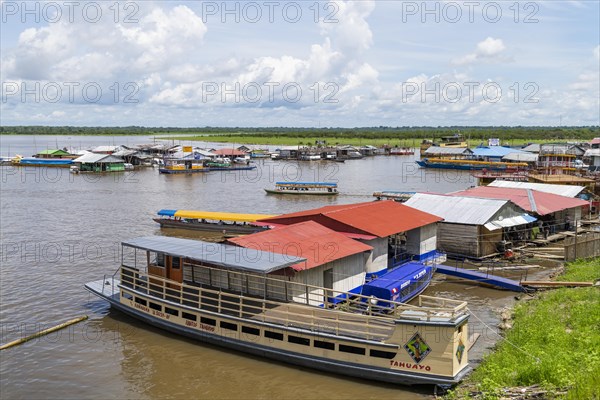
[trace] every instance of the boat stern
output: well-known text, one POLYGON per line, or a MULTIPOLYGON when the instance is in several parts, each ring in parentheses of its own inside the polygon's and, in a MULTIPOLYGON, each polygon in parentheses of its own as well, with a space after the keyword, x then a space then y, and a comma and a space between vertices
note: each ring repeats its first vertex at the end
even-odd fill
POLYGON ((419 296, 418 301, 420 307, 425 306, 424 311, 418 311, 413 308, 400 311, 396 320, 396 329, 392 337, 386 342, 398 344, 400 349, 396 356, 390 361, 390 369, 422 374, 425 380, 430 379, 431 383, 442 385, 450 385, 460 382, 470 370, 468 356, 469 343, 468 334, 468 323, 469 315, 466 309, 466 302, 449 309, 450 304, 432 304, 442 299, 433 298, 428 296, 419 296))

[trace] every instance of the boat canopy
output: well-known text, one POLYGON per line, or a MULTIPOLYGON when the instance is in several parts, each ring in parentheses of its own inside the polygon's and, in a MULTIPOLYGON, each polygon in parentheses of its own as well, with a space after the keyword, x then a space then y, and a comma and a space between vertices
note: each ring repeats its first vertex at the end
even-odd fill
POLYGON ((225 221, 254 222, 259 219, 274 217, 276 215, 254 214, 231 213, 221 212, 198 211, 190 210, 183 210, 163 209, 158 212, 159 217, 160 216, 179 217, 189 219, 204 219, 225 221))
POLYGON ((230 245, 202 241, 160 236, 149 236, 136 238, 122 242, 122 246, 151 251, 177 257, 185 258, 223 268, 228 269, 266 274, 306 261, 304 258, 284 254, 280 254, 230 245))
POLYGON ((289 186, 302 186, 321 187, 337 187, 337 183, 325 182, 276 182, 276 185, 289 186))

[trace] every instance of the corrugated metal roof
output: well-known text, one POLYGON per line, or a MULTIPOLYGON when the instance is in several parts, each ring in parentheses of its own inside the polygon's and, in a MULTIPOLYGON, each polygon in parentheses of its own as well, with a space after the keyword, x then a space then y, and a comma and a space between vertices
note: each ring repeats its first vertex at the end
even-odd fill
POLYGON ((306 258, 306 263, 292 265, 293 269, 299 271, 312 268, 362 252, 372 250, 372 247, 360 242, 350 239, 343 235, 313 221, 307 221, 271 230, 231 239, 228 241, 243 247, 297 257, 306 258))
POLYGON ((540 151, 540 144, 534 143, 531 144, 523 148, 522 150, 528 152, 535 153, 539 153, 540 151))
POLYGON ((441 154, 446 155, 464 155, 473 153, 474 152, 467 148, 441 147, 437 146, 430 146, 425 152, 426 155, 437 155, 441 154))
POLYGON ((74 163, 99 163, 97 162, 106 163, 121 163, 125 161, 118 157, 112 155, 95 153, 87 153, 73 160, 74 163))
POLYGON ((111 153, 116 151, 121 147, 119 146, 98 146, 94 148, 93 147, 92 152, 103 153, 111 152, 111 153))
POLYGON ((222 148, 224 149, 219 149, 214 151, 213 153, 217 155, 224 156, 242 156, 246 155, 246 152, 231 148, 222 148))
POLYGON ((507 205, 508 201, 504 200, 496 200, 457 196, 451 195, 441 195, 422 193, 416 193, 404 204, 422 211, 436 215, 444 219, 444 222, 472 225, 483 225, 489 222, 501 209, 507 205))
POLYGON ((169 237, 155 236, 137 238, 122 242, 122 245, 163 253, 168 255, 187 258, 224 268, 263 273, 269 273, 304 261, 306 259, 292 255, 285 255, 230 245, 169 237))
POLYGON ((498 187, 480 186, 463 191, 454 193, 452 195, 475 197, 493 199, 499 199, 508 200, 527 211, 534 212, 539 215, 544 215, 567 209, 589 205, 587 201, 534 190, 530 189, 521 189, 498 187), (532 196, 533 202, 530 196, 532 196))
POLYGON ((487 186, 505 188, 528 189, 532 189, 541 192, 550 193, 571 198, 575 197, 586 188, 583 186, 567 185, 549 184, 526 182, 519 182, 499 180, 496 180, 487 186))
POLYGON ((524 153, 520 150, 516 150, 512 148, 501 146, 491 146, 489 147, 484 146, 473 149, 473 155, 483 157, 502 157, 511 153, 524 153))
POLYGON ((327 206, 315 209, 282 215, 273 218, 260 220, 262 222, 270 222, 287 225, 308 220, 312 220, 338 232, 371 234, 380 237, 385 237, 410 230, 437 222, 440 218, 396 202, 392 200, 379 201, 342 205, 327 206))

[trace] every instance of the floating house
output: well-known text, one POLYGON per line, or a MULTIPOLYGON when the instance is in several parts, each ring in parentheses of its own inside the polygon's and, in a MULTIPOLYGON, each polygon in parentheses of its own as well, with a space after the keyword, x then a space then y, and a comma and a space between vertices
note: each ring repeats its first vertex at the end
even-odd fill
POLYGON ((34 155, 33 157, 43 159, 72 159, 77 158, 77 156, 68 152, 68 151, 61 149, 46 149, 48 150, 43 150, 34 155))
POLYGON ((588 158, 590 161, 590 167, 594 168, 590 168, 591 172, 597 172, 600 168, 600 148, 592 148, 585 151, 584 157, 588 158))
POLYGON ((504 200, 508 200, 518 206, 532 215, 538 216, 550 225, 553 231, 565 228, 568 229, 569 222, 573 222, 581 220, 583 213, 583 209, 589 207, 589 202, 580 199, 567 197, 555 194, 524 188, 512 188, 500 187, 480 186, 463 191, 452 193, 451 195, 504 200))
POLYGON ((436 215, 444 219, 438 224, 437 239, 437 246, 440 251, 446 252, 449 256, 457 258, 466 257, 480 258, 498 252, 498 243, 504 239, 504 234, 508 228, 514 228, 520 229, 537 220, 528 214, 521 208, 506 200, 475 198, 457 195, 441 195, 421 193, 416 193, 404 204, 430 214, 436 215))
POLYGON ((349 238, 358 240, 372 248, 365 262, 365 273, 372 275, 379 275, 394 267, 412 259, 425 262, 437 256, 437 228, 436 224, 441 218, 391 200, 352 204, 327 206, 315 209, 282 215, 256 221, 275 228, 307 221, 314 221, 349 238))
MULTIPOLYGON (((303 258, 306 260, 269 275, 274 279, 268 289, 267 297, 284 300, 291 295, 285 293, 285 281, 299 283, 344 292, 349 292, 361 286, 365 279, 365 262, 372 247, 348 237, 313 221, 306 221, 245 236, 229 239, 229 243, 251 249, 276 253, 286 256, 303 258), (277 280, 281 280, 281 285, 276 284, 277 280)), ((320 302, 315 303, 310 299, 317 299, 322 293, 302 292, 292 294, 293 301, 305 303, 308 295, 308 304, 319 306, 320 302)), ((321 291, 316 288, 312 290, 321 291)))
POLYGON ((77 158, 73 162, 78 168, 78 172, 116 172, 125 170, 124 161, 122 158, 107 154, 89 153, 77 158))

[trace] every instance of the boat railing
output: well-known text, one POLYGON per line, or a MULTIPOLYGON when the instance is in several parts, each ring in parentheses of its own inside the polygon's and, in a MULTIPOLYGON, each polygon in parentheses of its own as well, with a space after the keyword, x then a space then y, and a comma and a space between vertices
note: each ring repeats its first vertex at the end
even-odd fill
POLYGON ((146 274, 132 268, 122 266, 121 271, 121 286, 167 301, 197 309, 289 327, 295 327, 332 334, 365 338, 369 340, 384 340, 393 334, 396 319, 417 319, 421 321, 454 321, 467 313, 466 303, 461 301, 419 296, 418 305, 412 305, 371 298, 365 296, 282 280, 244 274, 205 267, 216 275, 228 272, 224 280, 230 283, 227 287, 215 287, 215 280, 211 286, 182 283, 157 276, 146 274), (239 290, 233 282, 243 286, 243 276, 253 278, 255 288, 259 282, 269 294, 269 298, 252 295, 249 280, 245 280, 248 290, 239 290), (286 284, 279 286, 292 301, 270 299, 285 294, 272 290, 282 283, 286 284))

